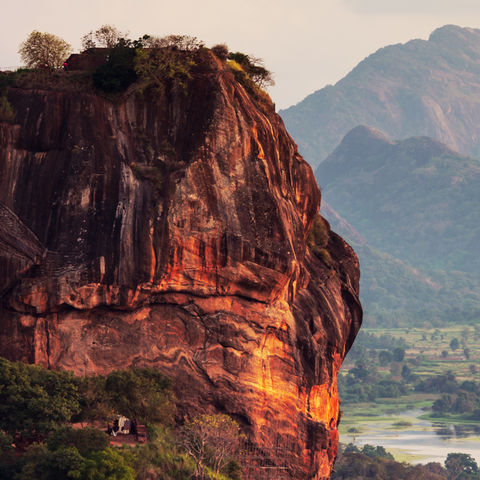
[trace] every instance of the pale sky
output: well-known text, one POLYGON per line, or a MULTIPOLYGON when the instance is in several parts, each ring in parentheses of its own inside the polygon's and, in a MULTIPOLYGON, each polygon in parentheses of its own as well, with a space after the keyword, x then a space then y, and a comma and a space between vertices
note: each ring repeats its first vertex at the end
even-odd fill
POLYGON ((464 27, 480 28, 480 0, 202 0, 80 0, 0 0, 2 20, 0 32, 0 68, 19 66, 18 46, 33 29, 54 34, 64 38, 78 51, 81 35, 104 24, 112 24, 123 31, 129 31, 132 38, 148 33, 162 36, 169 34, 186 34, 196 36, 208 46, 226 42, 231 50, 238 50, 264 59, 267 68, 273 71, 276 84, 269 91, 279 110, 301 101, 306 96, 328 84, 334 84, 351 70, 361 60, 378 49, 389 44, 402 43, 414 38, 427 39, 432 30, 445 24, 454 24, 464 27))

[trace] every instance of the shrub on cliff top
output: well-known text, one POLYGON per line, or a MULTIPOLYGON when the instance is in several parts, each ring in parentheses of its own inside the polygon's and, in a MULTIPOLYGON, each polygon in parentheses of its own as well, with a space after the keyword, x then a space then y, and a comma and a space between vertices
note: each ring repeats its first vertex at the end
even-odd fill
POLYGON ((217 44, 211 48, 211 50, 214 54, 215 56, 221 60, 226 60, 228 57, 229 52, 228 47, 226 44, 217 44))
POLYGON ((100 47, 101 48, 112 48, 116 46, 122 39, 128 39, 128 34, 122 32, 112 25, 103 25, 95 31, 91 31, 83 36, 81 40, 82 46, 84 51, 90 48, 100 47))
POLYGON ((138 49, 135 61, 135 72, 145 86, 152 86, 156 89, 163 95, 167 89, 171 89, 177 92, 187 93, 188 84, 192 76, 192 69, 196 66, 195 55, 196 50, 180 50, 174 45, 169 46, 149 49, 138 49))
POLYGON ((49 33, 42 33, 34 30, 19 47, 19 52, 22 59, 25 63, 27 67, 36 68, 48 68, 53 69, 62 67, 63 64, 72 50, 70 45, 61 38, 49 33))
POLYGON ((268 70, 267 70, 263 64, 263 60, 248 55, 240 52, 233 53, 229 53, 228 58, 236 62, 253 82, 257 86, 262 89, 268 86, 274 85, 273 74, 268 70))
POLYGON ((107 62, 96 70, 93 75, 93 82, 96 87, 106 92, 118 92, 124 90, 136 80, 137 76, 134 67, 134 61, 136 53, 135 47, 131 45, 131 41, 121 39, 110 51, 107 62))

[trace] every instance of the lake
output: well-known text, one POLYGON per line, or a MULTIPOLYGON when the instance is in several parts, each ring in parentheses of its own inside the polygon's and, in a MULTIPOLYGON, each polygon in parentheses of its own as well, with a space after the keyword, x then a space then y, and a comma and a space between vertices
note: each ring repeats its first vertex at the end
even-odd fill
MULTIPOLYGON (((367 444, 376 446, 381 445, 391 452, 395 457, 413 464, 425 464, 431 462, 438 462, 443 464, 448 454, 453 452, 470 454, 480 466, 480 424, 470 425, 434 424, 430 421, 418 418, 426 412, 419 409, 406 411, 391 417, 387 420, 360 423, 362 433, 355 435, 355 445, 360 446, 367 444), (394 426, 396 422, 406 420, 412 424, 407 427, 400 429, 394 426)), ((352 434, 342 435, 340 440, 344 443, 351 443, 353 439, 352 434)))

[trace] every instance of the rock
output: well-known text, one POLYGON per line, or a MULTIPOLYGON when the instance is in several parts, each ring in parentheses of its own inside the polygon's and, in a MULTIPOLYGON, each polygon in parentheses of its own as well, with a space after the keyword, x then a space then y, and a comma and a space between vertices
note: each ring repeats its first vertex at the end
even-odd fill
POLYGON ((0 293, 4 293, 10 287, 31 267, 41 263, 45 253, 45 250, 36 237, 7 206, 0 204, 0 270, 3 274, 0 278, 0 293))
POLYGON ((7 282, 12 287, 3 295, 0 310, 0 355, 80 374, 103 373, 132 366, 153 366, 173 377, 179 405, 179 419, 207 411, 228 413, 239 421, 253 448, 246 474, 258 479, 263 475, 257 454, 277 478, 328 479, 337 449, 339 408, 336 374, 360 326, 362 313, 358 298, 359 267, 354 251, 339 237, 328 230, 328 260, 311 252, 306 239, 320 205, 320 193, 309 165, 302 159, 272 105, 249 94, 221 62, 212 58, 197 68, 185 91, 167 87, 164 91, 129 92, 112 102, 94 93, 54 89, 9 88, 8 97, 16 112, 16 125, 0 124, 0 202, 24 223, 18 241, 38 238, 37 248, 31 256, 38 265, 20 273, 7 270, 7 282), (36 261, 42 248, 47 250, 41 262, 36 261))

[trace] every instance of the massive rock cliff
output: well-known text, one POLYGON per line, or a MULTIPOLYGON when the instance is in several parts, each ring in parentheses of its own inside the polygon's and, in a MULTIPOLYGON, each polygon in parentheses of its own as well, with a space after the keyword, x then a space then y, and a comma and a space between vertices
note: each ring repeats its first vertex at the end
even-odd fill
POLYGON ((335 375, 361 324, 361 309, 358 299, 359 268, 354 251, 317 216, 321 196, 309 165, 302 159, 273 107, 250 96, 225 65, 212 55, 204 55, 186 89, 169 88, 140 92, 134 88, 110 100, 91 92, 64 88, 9 88, 8 99, 17 114, 14 124, 0 123, 0 295, 0 355, 82 374, 102 373, 135 365, 156 367, 174 378, 180 417, 210 411, 227 412, 240 422, 252 446, 252 456, 246 460, 245 478, 328 479, 338 444, 339 402, 335 375), (322 233, 321 246, 315 245, 319 235, 308 235, 315 220, 322 233))

